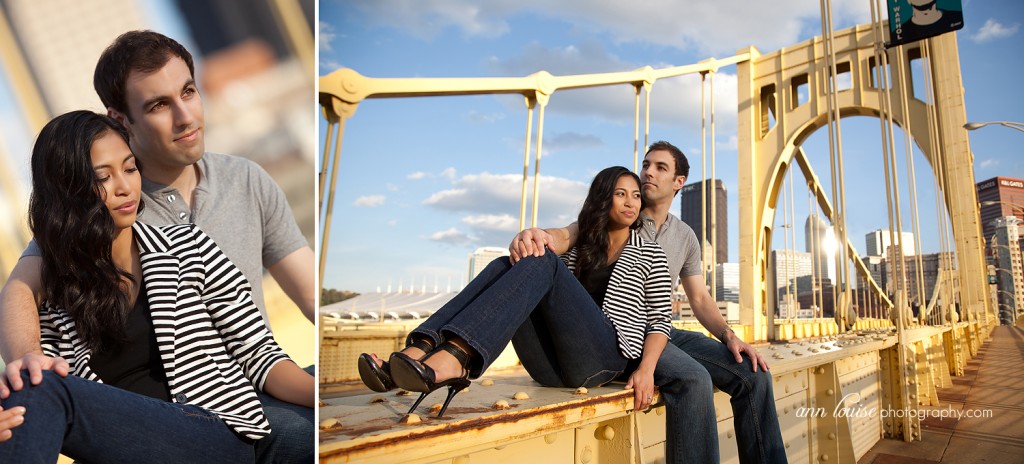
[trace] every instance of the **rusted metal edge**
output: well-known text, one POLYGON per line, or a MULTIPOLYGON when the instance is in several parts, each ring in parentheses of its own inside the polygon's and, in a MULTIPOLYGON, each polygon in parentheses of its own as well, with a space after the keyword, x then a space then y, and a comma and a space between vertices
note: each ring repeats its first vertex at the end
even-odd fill
MULTIPOLYGON (((378 440, 368 441, 348 447, 342 447, 325 451, 321 447, 320 458, 356 453, 382 447, 386 447, 402 442, 420 440, 455 434, 467 431, 479 431, 499 424, 514 423, 530 417, 554 414, 594 406, 619 402, 628 403, 634 394, 630 389, 598 396, 518 411, 510 411, 495 415, 491 415, 442 424, 422 430, 404 430, 399 436, 383 436, 378 440)), ((549 431, 549 427, 532 430, 529 434, 509 435, 510 440, 539 435, 549 431)), ((551 428, 564 429, 564 423, 551 428)), ((628 409, 622 411, 628 414, 628 409)))

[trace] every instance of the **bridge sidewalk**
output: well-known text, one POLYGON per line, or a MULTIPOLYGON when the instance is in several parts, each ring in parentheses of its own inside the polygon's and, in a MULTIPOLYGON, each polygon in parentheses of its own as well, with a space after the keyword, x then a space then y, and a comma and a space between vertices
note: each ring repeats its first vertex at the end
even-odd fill
POLYGON ((968 363, 964 376, 952 378, 953 386, 937 391, 941 406, 931 407, 921 406, 922 410, 933 411, 933 415, 922 420, 922 440, 909 443, 884 439, 876 444, 858 463, 864 464, 967 463, 1020 463, 1024 454, 1024 328, 998 325, 994 330, 991 340, 980 349, 978 355, 968 363), (935 417, 940 411, 964 411, 961 417, 935 417), (970 414, 988 417, 966 417, 970 414))

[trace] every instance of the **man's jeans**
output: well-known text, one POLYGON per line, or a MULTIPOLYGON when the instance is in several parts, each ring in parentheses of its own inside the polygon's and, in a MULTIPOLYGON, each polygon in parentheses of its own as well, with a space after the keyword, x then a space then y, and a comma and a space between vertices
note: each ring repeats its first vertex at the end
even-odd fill
POLYGON ((667 462, 719 462, 719 451, 713 399, 713 386, 730 395, 739 454, 741 463, 787 463, 773 395, 771 374, 763 371, 753 372, 751 360, 743 355, 743 363, 736 363, 734 357, 724 344, 701 333, 672 329, 670 340, 658 362, 655 372, 655 382, 666 405, 667 436, 666 451, 667 462))
POLYGON ((222 462, 241 463, 254 461, 254 449, 251 442, 239 437, 215 414, 193 405, 170 403, 71 375, 64 379, 50 371, 43 371, 43 380, 39 385, 30 386, 27 371, 22 370, 22 379, 26 386, 1 402, 5 410, 19 405, 26 407, 25 422, 12 430, 12 439, 0 444, 0 463, 54 463, 60 452, 78 461, 91 463, 188 462, 222 462))
POLYGON ((453 335, 462 338, 478 353, 469 366, 472 378, 479 377, 502 351, 511 339, 527 372, 540 383, 549 386, 573 387, 602 385, 614 379, 625 369, 626 361, 618 351, 616 331, 601 309, 559 258, 552 252, 539 257, 527 257, 512 265, 506 256, 494 260, 456 296, 435 313, 410 334, 410 342, 414 336, 428 336, 437 344, 453 335))
MULTIPOLYGON (((314 409, 286 402, 275 398, 264 392, 257 392, 265 414, 273 432, 268 436, 256 441, 255 447, 256 455, 256 462, 260 464, 309 463, 315 462, 315 442, 314 409)), ((315 366, 310 366, 304 369, 308 373, 315 376, 315 366)))

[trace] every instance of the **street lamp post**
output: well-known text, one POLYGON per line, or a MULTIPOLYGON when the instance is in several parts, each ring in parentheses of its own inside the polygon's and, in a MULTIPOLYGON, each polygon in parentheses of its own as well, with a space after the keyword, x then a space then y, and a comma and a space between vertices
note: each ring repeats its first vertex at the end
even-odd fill
POLYGON ((999 125, 1018 130, 1019 131, 1024 132, 1024 124, 1016 122, 1004 121, 991 121, 989 122, 967 122, 963 127, 968 131, 974 130, 990 125, 999 125))

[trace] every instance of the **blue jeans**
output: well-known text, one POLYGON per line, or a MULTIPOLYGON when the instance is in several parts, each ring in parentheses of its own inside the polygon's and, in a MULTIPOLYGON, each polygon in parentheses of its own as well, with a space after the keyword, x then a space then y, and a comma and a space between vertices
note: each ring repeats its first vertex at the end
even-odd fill
POLYGON ((601 309, 575 277, 554 253, 546 253, 540 257, 527 257, 512 265, 506 256, 494 260, 456 296, 413 331, 409 337, 428 336, 437 344, 453 336, 462 337, 478 354, 470 363, 470 376, 479 377, 511 340, 528 374, 543 385, 563 387, 599 386, 612 380, 625 370, 626 360, 618 351, 616 331, 601 309))
POLYGON ((666 405, 667 436, 666 451, 667 462, 720 462, 712 386, 730 394, 739 453, 740 463, 783 463, 787 461, 774 401, 771 374, 763 371, 753 372, 751 360, 743 355, 743 363, 736 363, 732 354, 724 344, 701 333, 672 329, 670 340, 658 362, 655 372, 655 382, 666 405))
MULTIPOLYGON (((271 434, 255 442, 256 462, 261 464, 280 463, 310 463, 315 462, 315 440, 314 409, 286 402, 273 397, 265 392, 257 392, 266 417, 272 429, 271 434)), ((303 369, 311 375, 315 375, 315 365, 303 369)))
POLYGON ((40 385, 30 386, 27 371, 22 370, 22 379, 26 386, 3 401, 3 407, 25 406, 25 422, 12 430, 12 439, 0 444, 0 463, 54 463, 60 452, 77 461, 95 463, 184 462, 254 462, 254 450, 252 442, 234 433, 219 417, 204 409, 191 405, 166 402, 70 375, 64 378, 45 370, 40 385))

